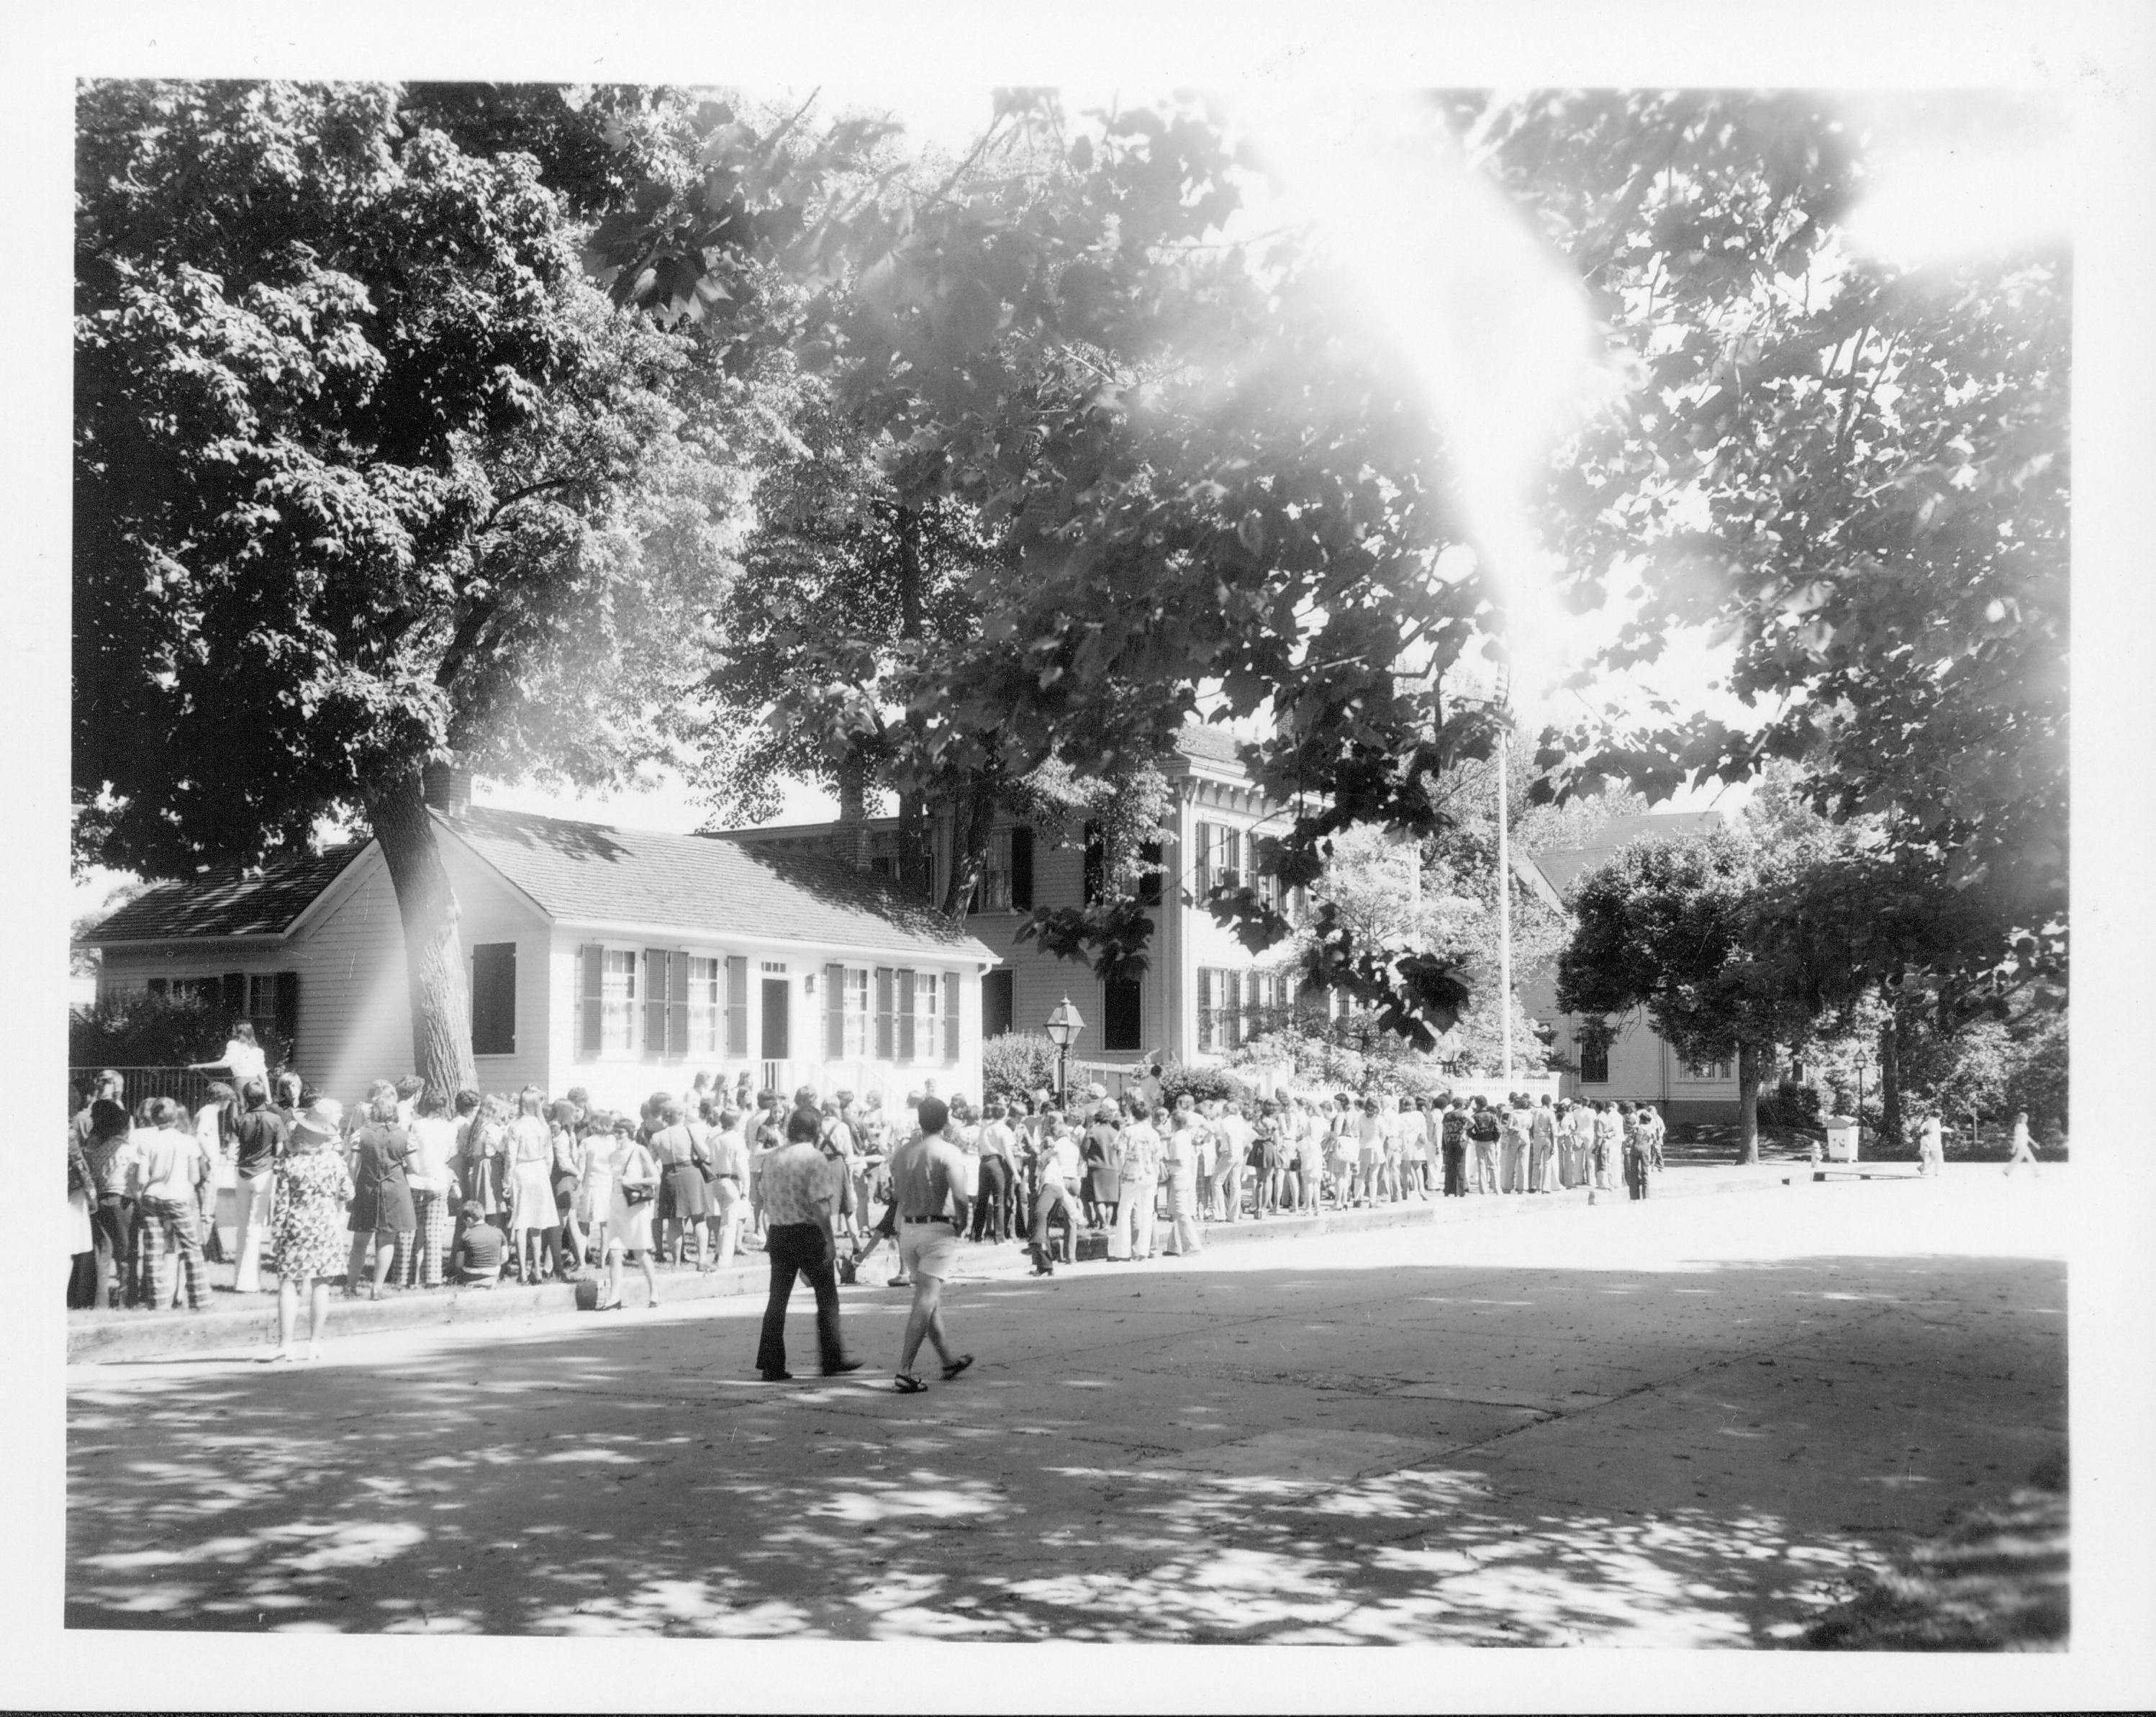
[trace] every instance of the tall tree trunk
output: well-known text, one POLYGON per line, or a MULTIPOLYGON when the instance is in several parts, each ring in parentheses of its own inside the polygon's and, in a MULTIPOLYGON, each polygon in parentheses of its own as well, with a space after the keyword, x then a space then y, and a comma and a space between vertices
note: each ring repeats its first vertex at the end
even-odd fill
POLYGON ((364 797, 368 821, 381 846, 396 896, 404 936, 414 1068, 431 1091, 446 1099, 477 1083, 470 1041, 469 993, 459 927, 460 913, 439 847, 433 820, 424 802, 419 768, 415 763, 408 770, 369 784, 364 797))
POLYGON ((960 792, 955 808, 952 875, 941 907, 946 917, 963 919, 972 894, 983 872, 997 807, 993 774, 985 771, 960 792))
POLYGON ((920 515, 916 509, 901 505, 896 518, 899 551, 901 634, 904 638, 916 639, 923 635, 925 612, 924 576, 920 554, 920 515))
MULTIPOLYGON (((934 858, 930 807, 918 792, 901 794, 899 843, 900 879, 904 886, 927 900, 934 894, 934 858)), ((922 568, 919 549, 920 519, 917 510, 901 505, 896 512, 901 638, 917 640, 923 635, 925 614, 922 568)))
POLYGON ((934 886, 934 858, 932 819, 925 799, 917 792, 901 794, 899 838, 900 879, 904 886, 926 901, 932 897, 934 886))
POLYGON ((1881 1143, 1891 1151, 1897 1151, 1903 1142, 1902 1084, 1899 1064, 1899 1003, 1890 1001, 1888 1012, 1880 1031, 1878 1050, 1881 1107, 1881 1143))
POLYGON ((1738 1046, 1738 1064, 1740 1093, 1740 1163, 1756 1164, 1759 1160, 1758 1097, 1762 1075, 1761 1056, 1758 1047, 1747 1042, 1738 1046))

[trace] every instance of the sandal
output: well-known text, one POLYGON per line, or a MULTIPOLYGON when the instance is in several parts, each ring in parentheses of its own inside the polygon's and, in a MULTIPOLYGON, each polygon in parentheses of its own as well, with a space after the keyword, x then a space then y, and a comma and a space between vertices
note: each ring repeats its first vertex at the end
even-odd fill
POLYGON ((947 1382, 954 1379, 974 1364, 974 1356, 969 1354, 960 1356, 942 1366, 942 1375, 944 1381, 947 1382))
POLYGON ((896 1393, 907 1394, 927 1392, 927 1386, 921 1378, 912 1374, 901 1372, 895 1375, 894 1387, 896 1393))

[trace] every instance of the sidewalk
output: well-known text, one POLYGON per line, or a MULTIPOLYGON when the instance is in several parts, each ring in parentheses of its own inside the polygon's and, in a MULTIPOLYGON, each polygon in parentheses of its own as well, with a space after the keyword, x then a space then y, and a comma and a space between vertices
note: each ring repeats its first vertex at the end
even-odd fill
MULTIPOLYGON (((210 1266, 217 1291, 205 1312, 82 1310, 67 1313, 67 1361, 70 1365, 259 1352, 275 1340, 275 1294, 240 1296, 229 1292, 230 1265, 210 1266)), ((346 1300, 333 1288, 329 1336, 453 1324, 499 1324, 564 1314, 595 1303, 594 1284, 551 1283, 530 1287, 507 1283, 493 1289, 449 1288, 388 1293, 381 1301, 346 1300)), ((1277 1216, 1204 1225, 1206 1247, 1523 1217, 1589 1203, 1588 1189, 1576 1188, 1547 1196, 1473 1196, 1298 1216, 1277 1216)), ((1673 1166, 1655 1179, 1651 1197, 1656 1200, 1810 1187, 1814 1181, 1808 1161, 1673 1166)), ((746 1253, 727 1269, 699 1275, 692 1268, 660 1269, 660 1300, 668 1304, 763 1292, 769 1275, 761 1251, 746 1253)), ((984 1244, 964 1248, 965 1280, 1015 1279, 1029 1273, 1031 1261, 1023 1246, 984 1244)), ((1886 1181, 1916 1178, 1909 1165, 1836 1165, 1837 1177, 1852 1170, 1886 1181)), ((895 1257, 886 1247, 869 1263, 867 1279, 855 1291, 882 1292, 895 1257)), ((624 1274, 624 1298, 632 1308, 644 1304, 642 1276, 633 1269, 624 1274)), ((1627 1202, 1622 1187, 1594 1195, 1603 1207, 1627 1202)))

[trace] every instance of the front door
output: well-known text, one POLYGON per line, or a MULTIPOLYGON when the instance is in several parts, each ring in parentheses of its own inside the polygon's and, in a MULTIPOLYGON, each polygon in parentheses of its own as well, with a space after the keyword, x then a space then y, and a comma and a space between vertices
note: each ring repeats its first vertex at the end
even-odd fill
POLYGON ((762 980, 762 1058, 768 1062, 783 1062, 789 1054, 789 982, 783 978, 766 978, 762 980))

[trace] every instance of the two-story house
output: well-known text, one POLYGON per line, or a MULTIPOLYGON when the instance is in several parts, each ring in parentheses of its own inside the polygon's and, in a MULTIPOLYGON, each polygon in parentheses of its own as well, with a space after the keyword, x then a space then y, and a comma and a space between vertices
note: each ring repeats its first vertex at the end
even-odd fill
MULTIPOLYGON (((1081 905, 1098 895, 1101 857, 1097 844, 1075 830, 1064 843, 1015 818, 994 827, 985 873, 972 901, 967 925, 1002 961, 982 979, 983 1035, 1039 1031, 1066 994, 1087 1024, 1073 1054, 1081 1062, 1131 1066, 1147 1055, 1200 1061, 1219 1058, 1294 1002, 1286 947, 1254 957, 1196 901, 1217 884, 1235 885, 1251 869, 1255 839, 1282 827, 1281 809, 1262 800, 1237 758, 1235 739, 1222 728, 1194 725, 1183 728, 1165 769, 1177 794, 1163 839, 1143 855, 1158 867, 1141 893, 1156 909, 1149 970, 1137 981, 1105 984, 1082 964, 1054 957, 1015 935, 1034 908, 1081 905)), ((896 876, 899 836, 896 818, 871 818, 853 828, 828 823, 728 831, 728 838, 752 847, 817 853, 852 851, 865 868, 896 876)), ((935 832, 935 856, 939 884, 952 864, 950 830, 935 832)))

